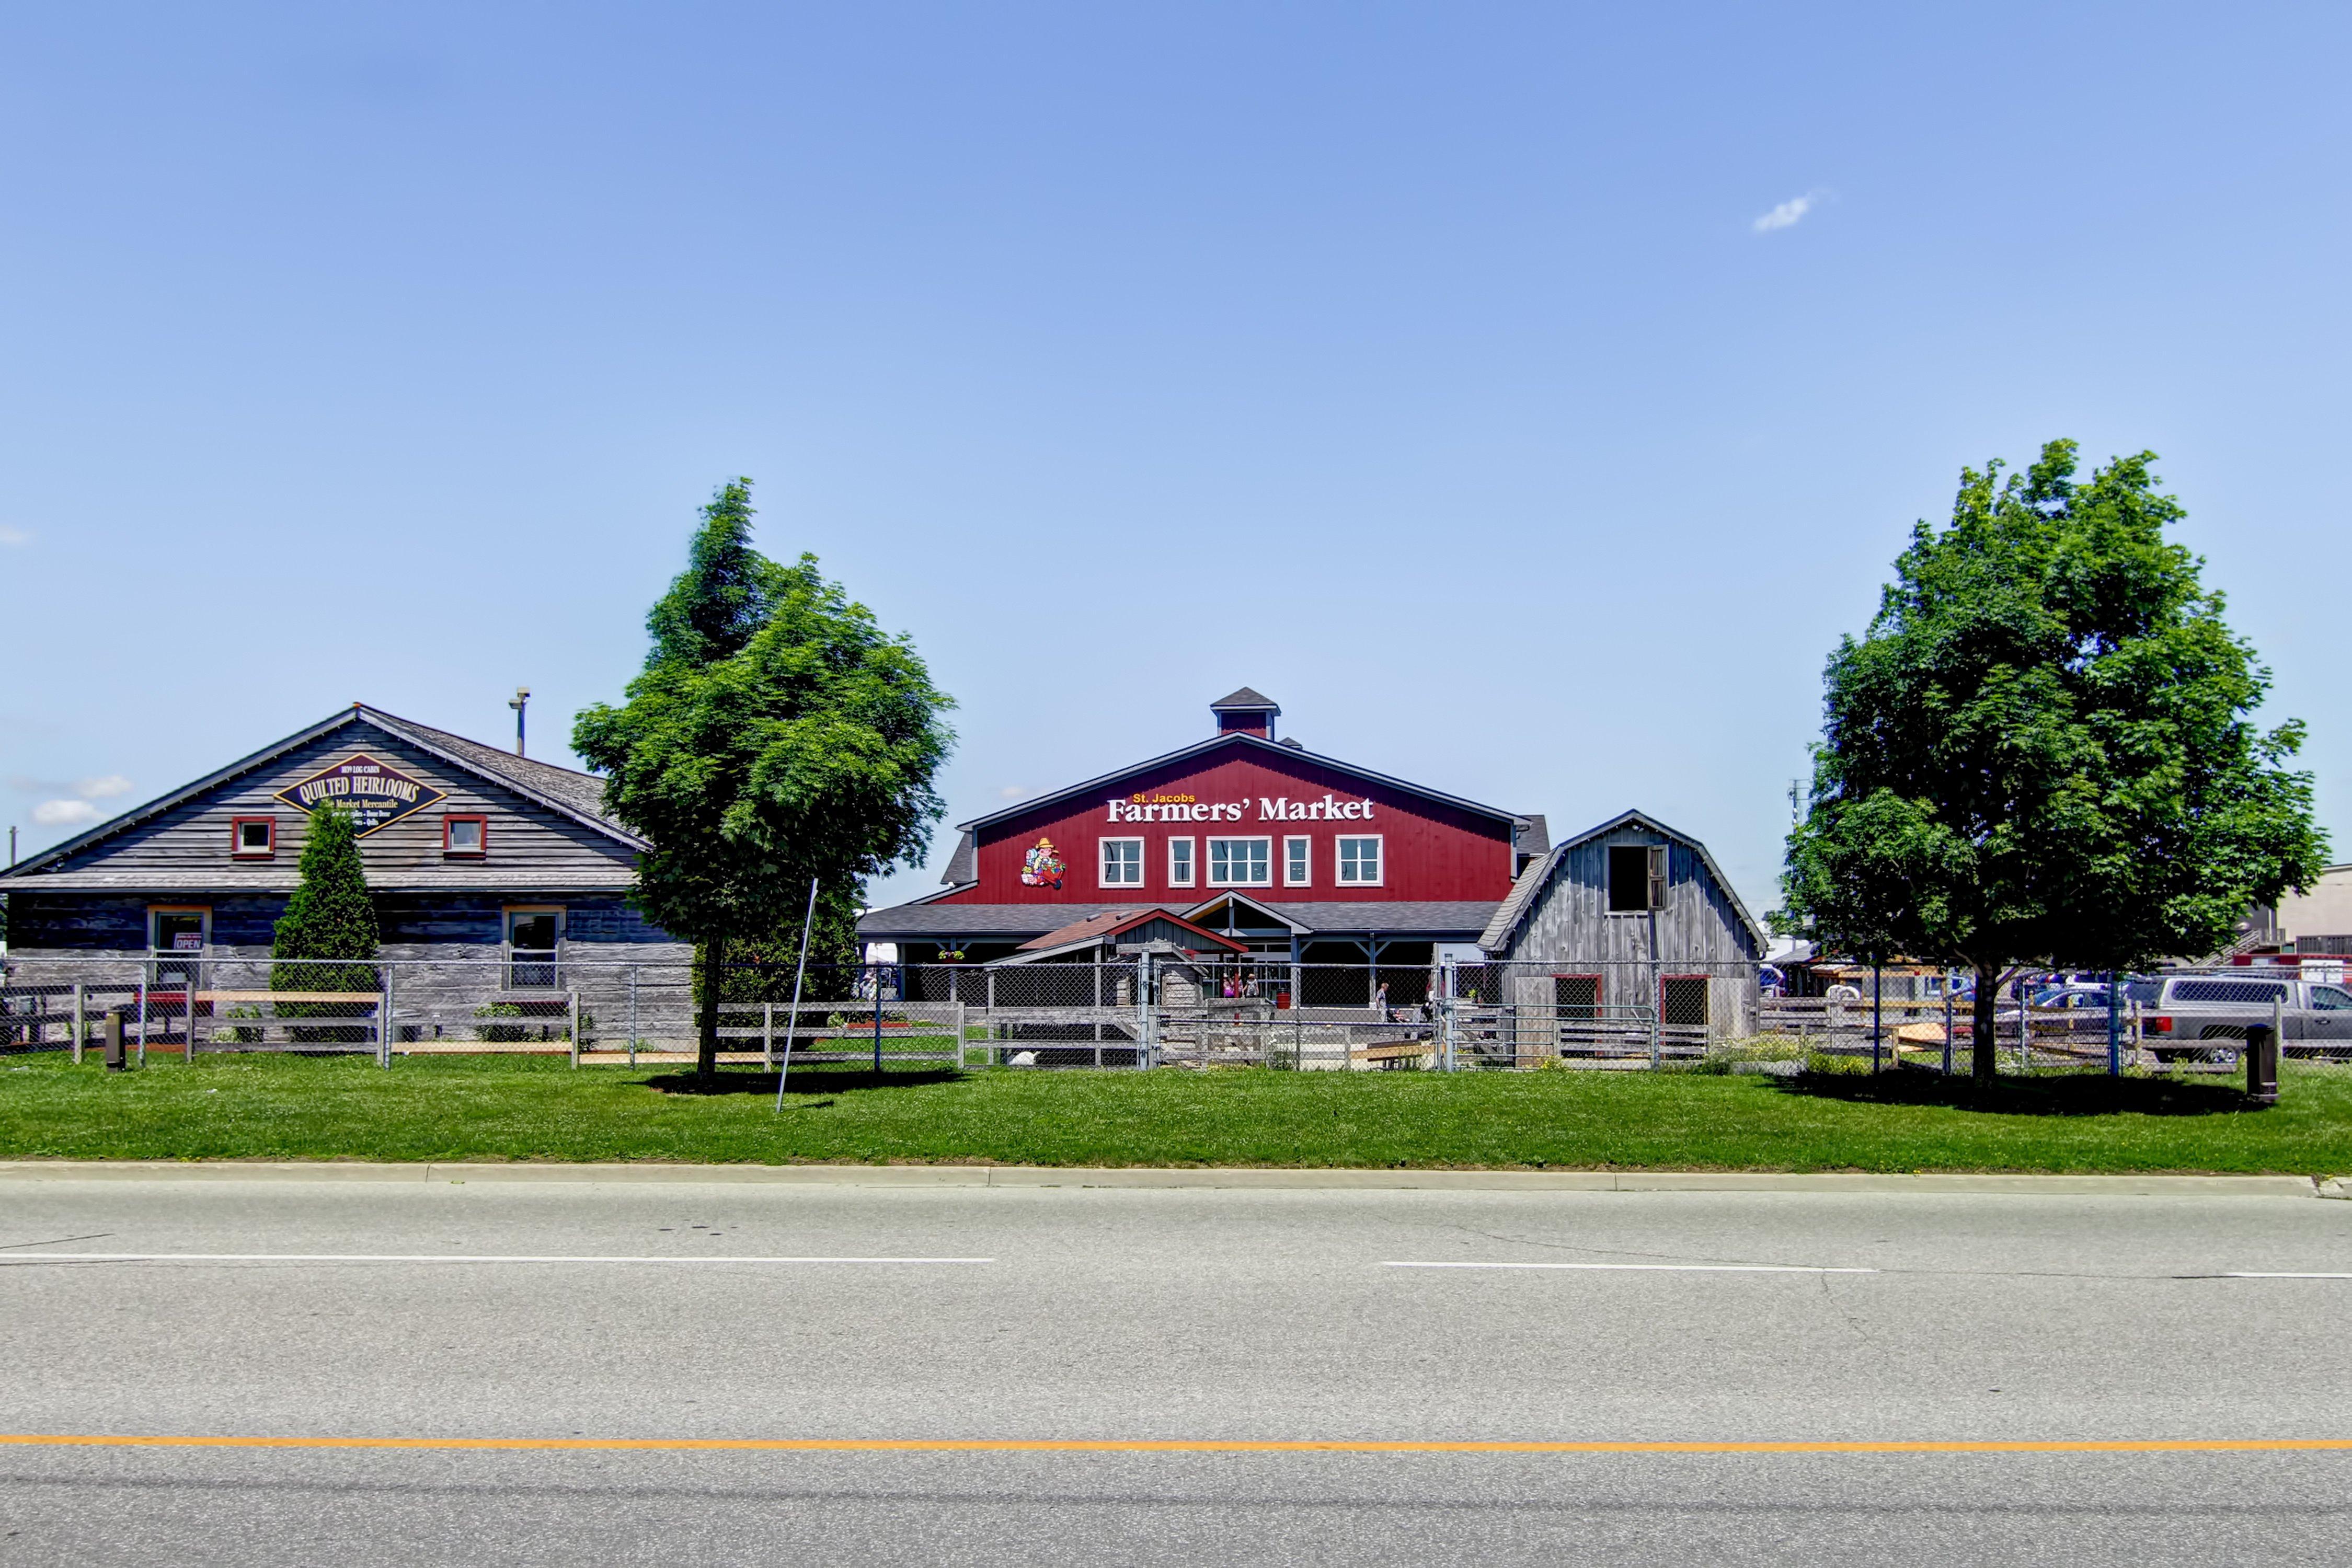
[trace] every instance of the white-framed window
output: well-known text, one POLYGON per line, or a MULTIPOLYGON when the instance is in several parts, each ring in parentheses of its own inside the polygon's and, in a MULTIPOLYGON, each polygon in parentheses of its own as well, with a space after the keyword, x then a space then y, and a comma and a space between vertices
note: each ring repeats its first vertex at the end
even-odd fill
POLYGON ((197 984, 202 957, 210 939, 211 909, 206 906, 149 905, 148 913, 148 937, 150 951, 158 956, 151 972, 151 983, 165 987, 197 984))
POLYGON ((1304 836, 1290 836, 1284 840, 1284 871, 1283 879, 1285 886, 1306 886, 1311 884, 1311 839, 1304 836))
POLYGON ((150 951, 159 952, 201 953, 208 944, 211 909, 207 906, 150 905, 148 910, 150 951))
POLYGON ((1144 841, 1139 838, 1106 838, 1100 841, 1100 884, 1107 887, 1122 886, 1140 886, 1144 881, 1143 871, 1144 841))
POLYGON ((1195 840, 1191 837, 1170 838, 1168 844, 1168 883, 1172 887, 1192 887, 1196 879, 1195 858, 1195 840))
POLYGON ((1221 887, 1269 885, 1271 882, 1271 839, 1266 837, 1234 838, 1209 838, 1208 842, 1208 885, 1221 887))
POLYGON ((1342 836, 1336 840, 1337 881, 1341 886, 1378 886, 1383 883, 1382 835, 1342 836))
POLYGON ((565 923, 565 911, 560 906, 509 906, 503 912, 506 940, 507 972, 506 982, 509 989, 534 989, 559 986, 558 957, 565 923))
POLYGON ((268 859, 275 855, 275 821, 272 816, 239 816, 232 819, 232 852, 234 857, 243 859, 268 859))

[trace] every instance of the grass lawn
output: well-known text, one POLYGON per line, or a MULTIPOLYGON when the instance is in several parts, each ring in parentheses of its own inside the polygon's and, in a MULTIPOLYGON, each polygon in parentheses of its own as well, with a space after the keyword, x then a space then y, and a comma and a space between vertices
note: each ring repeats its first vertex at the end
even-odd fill
POLYGON ((45 1054, 0 1060, 0 1158, 124 1158, 954 1163, 1917 1171, 2346 1173, 2352 1170, 2352 1069, 2288 1066, 2278 1108, 2248 1109, 2231 1082, 2059 1077, 2009 1081, 1981 1103, 1960 1083, 1916 1073, 1800 1078, 1570 1071, 1525 1073, 924 1071, 796 1068, 783 1113, 773 1113, 774 1075, 730 1071, 709 1093, 672 1069, 570 1068, 562 1058, 416 1057, 381 1071, 369 1059, 216 1055, 119 1074, 45 1054))

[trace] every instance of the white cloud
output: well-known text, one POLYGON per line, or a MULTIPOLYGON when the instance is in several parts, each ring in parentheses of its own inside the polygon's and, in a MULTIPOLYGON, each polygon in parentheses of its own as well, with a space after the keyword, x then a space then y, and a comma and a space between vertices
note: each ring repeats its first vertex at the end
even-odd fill
POLYGON ((1802 220, 1821 200, 1822 193, 1815 191, 1787 200, 1753 220, 1753 232, 1762 234, 1792 227, 1802 220))
POLYGON ((82 779, 75 788, 73 793, 86 801, 115 798, 130 793, 133 787, 131 781, 120 774, 82 779))
POLYGON ((1026 795, 1029 791, 1024 787, 1010 785, 1000 787, 998 793, 1001 799, 1007 800, 1015 800, 1026 795))
POLYGON ((76 826, 96 821, 100 814, 97 808, 86 801, 78 800, 51 800, 36 804, 32 813, 34 823, 43 826, 76 826))
POLYGON ((31 543, 34 536, 28 531, 7 526, 0 526, 0 546, 24 546, 31 543))

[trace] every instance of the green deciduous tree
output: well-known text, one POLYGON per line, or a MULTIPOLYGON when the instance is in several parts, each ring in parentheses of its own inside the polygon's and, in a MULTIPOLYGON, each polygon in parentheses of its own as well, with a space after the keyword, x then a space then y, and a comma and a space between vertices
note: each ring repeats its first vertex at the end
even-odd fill
POLYGON ((606 809, 653 845, 641 858, 634 900, 653 922, 697 943, 701 965, 698 1071, 715 1071, 721 981, 713 978, 740 949, 760 952, 795 938, 811 877, 824 890, 820 915, 858 897, 865 878, 922 855, 943 807, 932 783, 953 739, 941 716, 950 706, 906 637, 887 634, 805 555, 789 565, 768 560, 751 546, 749 481, 724 486, 706 509, 685 570, 648 616, 652 647, 622 706, 591 706, 574 722, 573 749, 607 776, 606 809))
POLYGON ((1785 915, 1793 927, 1852 954, 1944 962, 1975 971, 1974 1073, 1994 1073, 1993 1009, 2000 982, 2021 964, 2120 969, 2223 946, 2248 909, 2309 883, 2326 861, 2326 841, 2313 822, 2311 777, 2283 766, 2300 746, 2301 724, 2254 725, 2270 674, 2224 622, 2222 596, 2200 585, 2200 561, 2165 536, 2184 509, 2157 490, 2150 453, 2116 460, 2078 485, 2074 443, 2053 441, 2023 476, 1965 470, 1949 524, 1939 530, 1918 523, 1865 636, 1843 639, 1826 666, 1825 717, 1807 813, 1788 839, 1785 915))
MULTIPOLYGON (((365 878, 353 816, 341 806, 324 803, 310 813, 299 867, 299 882, 274 929, 270 986, 273 990, 375 992, 381 987, 374 963, 381 942, 380 924, 365 878)), ((303 1004, 288 1004, 278 1009, 286 1017, 303 1004)), ((326 1004, 317 1004, 304 1009, 311 1017, 326 1004)))

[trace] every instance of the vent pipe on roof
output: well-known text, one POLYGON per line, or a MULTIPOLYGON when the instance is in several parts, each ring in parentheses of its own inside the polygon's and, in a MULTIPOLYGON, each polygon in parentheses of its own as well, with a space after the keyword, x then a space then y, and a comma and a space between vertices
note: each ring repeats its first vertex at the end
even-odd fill
POLYGON ((514 698, 507 705, 515 711, 517 717, 515 753, 519 758, 525 757, 525 712, 530 693, 529 687, 518 686, 514 698))

